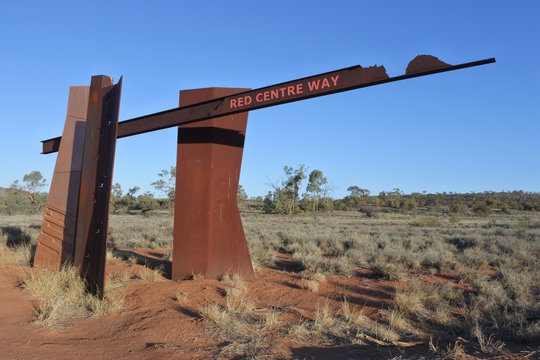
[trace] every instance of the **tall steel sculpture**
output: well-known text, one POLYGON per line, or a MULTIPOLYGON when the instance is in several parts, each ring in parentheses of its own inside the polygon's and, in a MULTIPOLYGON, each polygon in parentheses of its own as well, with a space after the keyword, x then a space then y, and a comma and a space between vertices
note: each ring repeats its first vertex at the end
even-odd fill
MULTIPOLYGON (((253 270, 236 200, 248 113, 245 112, 183 125, 178 127, 177 164, 173 250, 172 279, 182 279, 201 273, 213 278, 218 278, 227 272, 240 274, 245 278, 253 278, 253 270)), ((209 100, 239 93, 248 89, 220 88, 203 89, 180 91, 180 106, 187 106, 209 100)))
POLYGON ((199 272, 216 279, 229 272, 237 272, 247 278, 254 277, 236 200, 248 111, 345 91, 443 72, 466 68, 495 62, 494 58, 456 65, 449 65, 430 55, 419 55, 408 64, 404 75, 389 78, 383 66, 362 67, 355 66, 257 89, 215 88, 180 91, 180 107, 120 122, 116 128, 120 96, 121 82, 113 87, 111 78, 93 77, 90 89, 73 87, 70 93, 67 118, 63 136, 43 141, 43 154, 59 151, 34 265, 58 269, 63 262, 73 261, 87 280, 89 289, 99 295, 103 296, 108 209, 116 139, 171 127, 178 126, 177 172, 174 229, 172 279, 183 279, 199 272), (88 110, 85 118, 85 92, 89 91, 88 110), (81 141, 84 132, 84 147, 81 141))
POLYGON ((35 266, 58 270, 65 263, 72 263, 86 279, 88 289, 99 296, 103 296, 108 222, 108 213, 115 149, 122 78, 115 86, 112 78, 101 75, 92 77, 90 86, 71 87, 68 105, 68 113, 51 186, 34 261, 35 266))

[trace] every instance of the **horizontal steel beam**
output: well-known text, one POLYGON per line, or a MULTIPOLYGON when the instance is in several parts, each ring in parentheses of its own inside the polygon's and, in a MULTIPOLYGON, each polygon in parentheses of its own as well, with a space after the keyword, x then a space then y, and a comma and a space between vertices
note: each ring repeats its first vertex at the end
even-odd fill
MULTIPOLYGON (((417 72, 407 70, 405 75, 389 77, 383 65, 364 68, 359 65, 316 75, 269 86, 183 107, 176 108, 123 121, 118 123, 118 138, 125 137, 209 119, 238 113, 341 92, 417 77, 487 64, 496 62, 494 58, 454 65, 449 65, 439 61, 420 68, 417 72)), ((58 151, 61 137, 43 140, 43 154, 52 153, 58 151)))

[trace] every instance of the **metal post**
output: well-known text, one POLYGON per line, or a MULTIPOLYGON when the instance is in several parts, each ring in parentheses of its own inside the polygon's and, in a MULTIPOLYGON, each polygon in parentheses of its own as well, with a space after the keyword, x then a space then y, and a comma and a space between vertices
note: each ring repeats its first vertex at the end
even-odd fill
POLYGON ((92 77, 90 89, 86 130, 85 135, 78 209, 76 237, 74 255, 74 264, 78 267, 81 274, 86 280, 88 290, 103 298, 104 288, 108 223, 108 216, 112 179, 122 78, 117 85, 112 85, 112 78, 101 75, 92 77))
MULTIPOLYGON (((220 117, 178 127, 178 138, 173 250, 172 279, 184 279, 196 274, 202 274, 210 278, 218 278, 228 273, 238 273, 244 278, 254 278, 253 270, 237 204, 237 194, 248 112, 220 117)), ((223 88, 207 88, 180 91, 180 107, 245 91, 249 89, 223 88)))

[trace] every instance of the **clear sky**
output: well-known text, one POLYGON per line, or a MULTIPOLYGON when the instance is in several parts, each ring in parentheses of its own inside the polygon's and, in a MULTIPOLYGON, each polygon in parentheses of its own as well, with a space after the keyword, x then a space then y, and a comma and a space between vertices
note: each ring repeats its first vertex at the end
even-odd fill
MULTIPOLYGON (((0 4, 0 161, 0 186, 4 187, 33 170, 38 170, 51 182, 56 154, 40 155, 42 140, 62 135, 70 85, 89 85, 91 75, 124 76, 120 120, 177 107, 179 90, 214 86, 255 88, 358 64, 365 66, 384 65, 390 77, 403 74, 409 61, 419 54, 431 54, 452 65, 495 56, 497 63, 377 86, 250 112, 240 181, 250 196, 263 195, 270 189, 267 183, 281 178, 283 165, 323 170, 337 197, 345 196, 349 185, 357 185, 375 194, 398 187, 405 192, 473 192, 511 190, 540 191, 540 37, 540 1, 151 1, 124 1, 11 1, 0 4)), ((150 191, 160 169, 167 169, 176 162, 176 129, 169 129, 118 140, 114 178, 125 189, 136 185, 150 191)))

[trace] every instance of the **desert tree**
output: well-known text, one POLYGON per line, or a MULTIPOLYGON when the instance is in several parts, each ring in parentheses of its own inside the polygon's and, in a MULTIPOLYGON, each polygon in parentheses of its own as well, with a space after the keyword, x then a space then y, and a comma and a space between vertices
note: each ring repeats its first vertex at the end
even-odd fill
POLYGON ((360 188, 359 186, 354 185, 347 187, 347 189, 350 193, 347 200, 349 206, 356 208, 359 206, 360 202, 361 198, 362 199, 366 200, 370 193, 371 192, 367 189, 360 188))
POLYGON ((306 177, 305 171, 306 171, 305 165, 301 165, 297 170, 292 167, 284 166, 284 170, 286 178, 283 182, 283 186, 282 195, 285 202, 287 213, 291 216, 293 215, 296 208, 296 203, 298 199, 300 189, 303 181, 306 177))
POLYGON ((175 195, 176 173, 176 166, 171 166, 170 170, 163 170, 157 175, 161 178, 151 184, 155 189, 165 194, 169 200, 172 205, 174 203, 175 195))
POLYGON ((120 184, 118 183, 116 183, 112 186, 111 191, 111 192, 114 198, 120 199, 122 197, 123 191, 120 184))
POLYGON ((369 196, 370 192, 368 189, 363 189, 355 185, 351 186, 350 186, 346 189, 350 192, 350 196, 353 197, 365 197, 369 196))
POLYGON ((284 166, 285 178, 281 179, 281 183, 278 182, 274 183, 269 181, 269 185, 273 188, 273 191, 269 192, 265 198, 265 212, 276 212, 286 214, 292 216, 297 208, 297 203, 302 182, 306 177, 305 173, 307 169, 303 164, 297 169, 292 168, 294 167, 284 166))
POLYGON ((25 174, 22 180, 22 184, 21 185, 17 179, 11 185, 11 187, 21 190, 26 191, 28 197, 33 204, 36 199, 36 195, 42 187, 46 186, 47 181, 46 180, 39 171, 33 171, 28 174, 25 174))
POLYGON ((247 194, 243 186, 241 185, 238 186, 237 195, 237 201, 246 201, 248 198, 247 194))
POLYGON ((307 187, 306 191, 313 194, 313 212, 317 213, 321 197, 325 190, 324 185, 328 184, 327 183, 327 178, 323 175, 322 171, 315 169, 310 173, 307 187))

